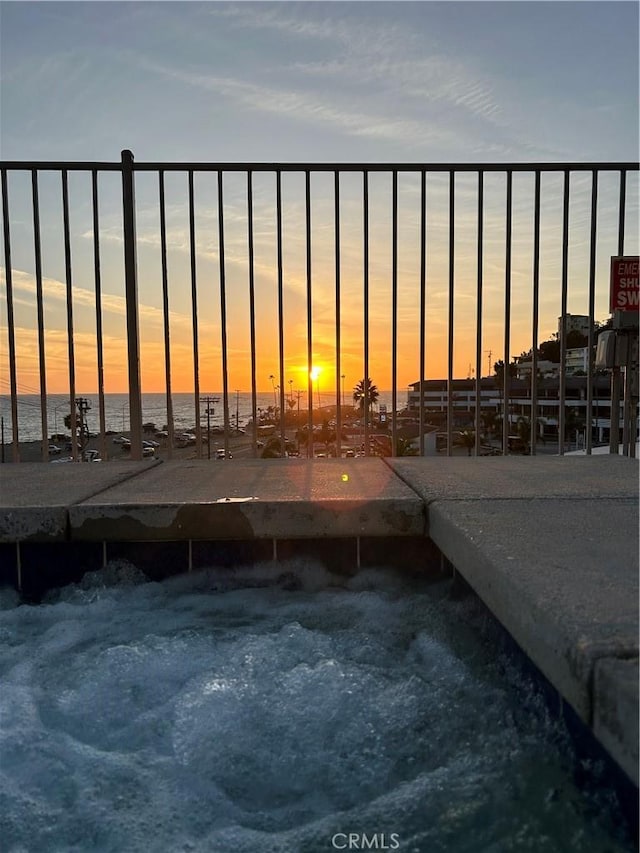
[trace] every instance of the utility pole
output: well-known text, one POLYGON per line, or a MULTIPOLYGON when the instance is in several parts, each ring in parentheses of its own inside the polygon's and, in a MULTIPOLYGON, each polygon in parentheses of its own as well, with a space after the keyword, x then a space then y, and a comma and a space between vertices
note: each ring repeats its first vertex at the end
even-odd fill
POLYGON ((80 457, 81 461, 84 461, 84 450, 88 441, 88 429, 86 425, 86 414, 91 407, 90 401, 86 398, 80 397, 75 397, 75 403, 78 413, 78 420, 79 422, 76 427, 76 431, 80 441, 80 457))
POLYGON ((210 415, 216 411, 211 404, 219 402, 219 398, 206 396, 207 397, 200 397, 200 403, 206 404, 207 426, 207 457, 210 461, 211 456, 210 453, 210 415))
POLYGON ((490 378, 491 374, 491 367, 492 351, 491 349, 488 351, 486 351, 488 356, 488 374, 487 374, 490 378))

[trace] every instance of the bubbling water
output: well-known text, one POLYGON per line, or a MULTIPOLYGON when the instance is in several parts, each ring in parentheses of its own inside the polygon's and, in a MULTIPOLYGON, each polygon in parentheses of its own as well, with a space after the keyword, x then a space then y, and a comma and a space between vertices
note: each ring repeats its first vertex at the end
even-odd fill
POLYGON ((552 718, 540 694, 505 652, 496 651, 495 637, 474 600, 452 601, 447 582, 429 583, 382 571, 366 571, 350 579, 333 577, 316 565, 299 563, 285 571, 264 565, 228 572, 204 572, 152 584, 127 564, 116 564, 50 596, 39 606, 20 606, 15 594, 5 589, 0 597, 0 708, 0 834, 6 851, 196 851, 300 853, 337 849, 352 835, 405 851, 620 851, 633 849, 619 821, 615 796, 597 784, 597 767, 591 769, 591 789, 576 787, 571 772, 576 761, 562 723, 552 718))

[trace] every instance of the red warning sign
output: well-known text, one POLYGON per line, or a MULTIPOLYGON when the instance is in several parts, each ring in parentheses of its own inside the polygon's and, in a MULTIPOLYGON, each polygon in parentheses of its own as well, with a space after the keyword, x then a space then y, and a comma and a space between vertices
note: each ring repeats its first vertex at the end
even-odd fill
POLYGON ((638 311, 640 303, 639 256, 619 256, 611 258, 610 301, 610 311, 638 311))

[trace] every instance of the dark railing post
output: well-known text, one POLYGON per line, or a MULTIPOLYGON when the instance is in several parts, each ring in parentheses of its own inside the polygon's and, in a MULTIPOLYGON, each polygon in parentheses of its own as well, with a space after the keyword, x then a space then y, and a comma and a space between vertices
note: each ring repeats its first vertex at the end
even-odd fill
POLYGON ((128 358, 129 397, 131 458, 135 460, 142 460, 142 412, 140 370, 137 277, 134 182, 133 167, 134 158, 131 151, 124 149, 121 153, 123 200, 123 225, 126 315, 128 358))

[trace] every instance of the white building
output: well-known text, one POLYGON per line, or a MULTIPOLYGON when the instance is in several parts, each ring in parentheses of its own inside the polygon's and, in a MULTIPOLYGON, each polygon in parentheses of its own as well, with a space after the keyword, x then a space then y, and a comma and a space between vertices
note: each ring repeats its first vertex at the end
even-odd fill
POLYGON ((567 348, 565 356, 565 364, 567 374, 574 374, 578 371, 587 372, 588 368, 588 347, 584 347, 580 348, 567 348))
MULTIPOLYGON (((572 375, 579 371, 586 373, 588 369, 588 347, 583 347, 579 348, 568 348, 565 353, 565 366, 567 375, 572 375)), ((538 375, 543 378, 557 377, 560 371, 560 367, 559 363, 545 360, 538 360, 537 365, 538 375)), ((532 368, 532 360, 518 361, 516 367, 516 378, 521 379, 527 379, 530 377, 532 368)))
MULTIPOLYGON (((587 376, 567 375, 565 382, 565 419, 576 417, 588 424, 590 419, 594 441, 608 441, 611 421, 610 377, 605 375, 593 376, 591 413, 587 412, 587 376)), ((448 409, 449 397, 446 379, 439 379, 412 383, 409 387, 407 398, 407 411, 415 417, 423 406, 425 421, 445 429, 448 409)), ((537 383, 537 418, 541 435, 548 438, 557 435, 559 416, 559 378, 556 372, 555 376, 542 379, 537 383)), ((453 428, 465 428, 473 424, 476 404, 475 379, 453 379, 451 389, 453 428)), ((532 406, 530 380, 514 378, 510 384, 510 391, 507 403, 509 421, 515 424, 519 417, 530 417, 532 406)), ((504 411, 502 388, 497 385, 495 377, 482 378, 480 385, 480 410, 501 416, 504 411)), ((623 405, 621 400, 619 412, 619 423, 621 426, 623 405)))

